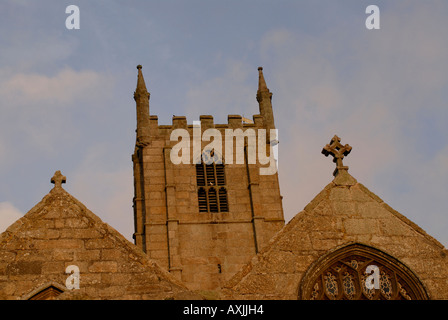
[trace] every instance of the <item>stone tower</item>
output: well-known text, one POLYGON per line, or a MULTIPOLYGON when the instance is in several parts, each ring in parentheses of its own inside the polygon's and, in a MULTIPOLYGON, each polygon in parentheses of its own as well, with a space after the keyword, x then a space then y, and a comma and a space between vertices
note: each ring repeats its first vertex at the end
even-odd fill
MULTIPOLYGON (((149 113, 149 93, 139 64, 137 85, 134 95, 136 103, 137 122, 135 151, 132 157, 134 174, 134 197, 133 201, 135 228, 134 239, 136 245, 182 281, 192 290, 220 290, 223 284, 264 247, 273 235, 284 226, 284 219, 277 170, 266 175, 261 172, 270 165, 253 160, 253 156, 265 151, 264 156, 272 160, 272 145, 277 142, 268 129, 275 129, 271 100, 272 94, 267 87, 261 68, 259 68, 259 85, 256 97, 260 108, 260 115, 253 115, 253 122, 238 115, 228 115, 228 124, 215 124, 211 115, 201 115, 198 121, 188 125, 185 116, 173 116, 172 125, 158 125, 158 117, 149 113), (179 135, 171 135, 181 131, 184 145, 192 146, 193 152, 185 153, 186 161, 176 164, 171 160, 170 153, 179 142, 179 135), (224 138, 221 148, 202 152, 212 139, 203 139, 209 132, 213 133, 213 143, 217 134, 225 137, 228 132, 235 134, 224 147, 224 138), (223 161, 207 161, 218 157, 223 161)), ((181 151, 183 157, 186 150, 181 151)))

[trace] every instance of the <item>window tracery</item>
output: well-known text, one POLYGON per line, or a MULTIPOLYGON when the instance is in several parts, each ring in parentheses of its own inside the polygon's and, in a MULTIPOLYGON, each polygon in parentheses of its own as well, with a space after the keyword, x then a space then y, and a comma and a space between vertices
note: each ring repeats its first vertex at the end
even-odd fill
POLYGON ((313 265, 303 278, 299 294, 301 299, 320 300, 405 300, 428 299, 426 291, 421 283, 409 268, 394 258, 374 248, 358 244, 352 244, 329 254, 322 258, 313 265), (370 265, 376 265, 379 270, 379 289, 369 289, 366 284, 370 274, 365 273, 366 269, 370 265))

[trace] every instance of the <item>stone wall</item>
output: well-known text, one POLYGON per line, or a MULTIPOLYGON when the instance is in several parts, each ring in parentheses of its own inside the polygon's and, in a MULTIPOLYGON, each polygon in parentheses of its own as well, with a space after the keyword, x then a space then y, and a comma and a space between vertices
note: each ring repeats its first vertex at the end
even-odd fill
POLYGON ((448 299, 448 251, 437 241, 405 217, 391 208, 344 170, 321 192, 274 237, 263 251, 253 258, 251 262, 228 282, 222 297, 234 299, 298 299, 303 278, 308 270, 329 252, 348 244, 357 243, 373 247, 395 258, 410 269, 424 286, 430 299, 448 299))
MULTIPOLYGON (((188 125, 185 117, 173 117, 173 125, 159 125, 157 116, 151 116, 149 124, 150 140, 145 146, 137 147, 134 156, 134 179, 137 196, 134 200, 136 227, 143 235, 136 235, 136 242, 151 258, 156 260, 190 288, 194 290, 216 290, 254 256, 284 224, 283 211, 277 173, 270 175, 259 175, 260 164, 235 164, 225 164, 225 177, 229 211, 216 213, 199 212, 196 172, 192 151, 190 149, 190 164, 173 164, 170 159, 170 152, 177 141, 169 141, 172 130, 182 128, 188 131, 193 140, 193 125, 188 125)), ((214 124, 212 116, 200 116, 202 132, 210 127, 220 131, 223 138, 222 159, 225 160, 225 149, 224 145, 225 129, 252 129, 256 130, 264 128, 261 116, 255 115, 253 124, 243 124, 241 116, 229 115, 227 124, 214 124)), ((210 142, 201 140, 201 151, 210 142)), ((234 151, 237 144, 234 140, 234 151)))
POLYGON ((119 234, 115 229, 104 223, 77 200, 60 187, 54 189, 38 204, 23 217, 10 226, 0 237, 0 299, 28 299, 51 286, 63 292, 56 297, 62 299, 159 299, 196 298, 182 284, 155 262, 149 259, 142 251, 119 234), (66 268, 73 265, 78 266, 80 274, 79 289, 67 290, 66 279, 71 275, 66 273, 66 268))

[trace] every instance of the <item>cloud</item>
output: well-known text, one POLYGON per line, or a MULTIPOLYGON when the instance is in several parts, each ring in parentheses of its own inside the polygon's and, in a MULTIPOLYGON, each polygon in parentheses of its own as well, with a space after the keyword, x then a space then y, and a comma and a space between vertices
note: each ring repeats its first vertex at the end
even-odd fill
POLYGON ((225 64, 227 65, 225 73, 221 75, 205 80, 201 83, 196 83, 190 88, 186 94, 186 100, 185 109, 187 113, 187 119, 190 124, 194 120, 199 120, 199 115, 210 114, 214 116, 215 123, 227 123, 227 115, 230 114, 248 115, 258 113, 255 96, 256 92, 256 86, 258 75, 256 68, 249 70, 249 66, 241 61, 229 60, 225 64), (252 88, 247 82, 256 84, 252 88), (250 79, 254 81, 248 81, 250 79))
POLYGON ((114 157, 120 163, 126 163, 125 167, 116 164, 110 155, 114 154, 114 145, 103 144, 93 146, 73 172, 66 174, 67 180, 67 190, 104 221, 116 229, 131 242, 134 228, 132 202, 133 194, 133 182, 132 165, 130 161, 122 161, 124 157, 129 160, 129 156, 115 154, 114 157))
POLYGON ((23 215, 12 203, 8 202, 0 202, 0 232, 4 232, 9 226, 17 220, 21 218, 23 215))
POLYGON ((98 90, 103 91, 103 84, 108 84, 109 82, 105 76, 93 71, 89 70, 76 71, 70 68, 64 68, 53 76, 49 76, 36 73, 23 73, 13 74, 7 79, 0 82, 0 93, 2 97, 10 102, 18 104, 31 104, 36 105, 42 103, 48 103, 62 107, 73 103, 77 98, 92 95, 98 90))
MULTIPOLYGON (((0 95, 2 99, 0 106, 2 113, 0 131, 1 135, 7 137, 13 136, 20 141, 20 144, 0 143, 4 148, 9 147, 17 150, 5 150, 5 153, 0 154, 0 158, 23 153, 17 149, 25 146, 29 147, 28 152, 32 150, 35 156, 43 152, 52 156, 63 146, 73 145, 83 133, 79 125, 86 125, 95 117, 91 115, 99 116, 107 106, 104 102, 113 90, 115 84, 114 79, 104 74, 90 70, 82 70, 78 71, 71 68, 62 68, 53 75, 47 75, 40 73, 13 73, 0 69, 0 95)), ((0 159, 0 162, 7 162, 7 159, 0 159)))
POLYGON ((351 167, 349 172, 387 202, 440 240, 448 244, 448 238, 443 236, 442 227, 447 229, 446 208, 442 194, 446 190, 447 142, 448 129, 440 124, 440 119, 446 117, 446 104, 442 100, 448 96, 441 91, 448 83, 448 66, 444 60, 448 51, 448 41, 440 35, 439 27, 445 23, 440 14, 436 14, 431 25, 422 21, 428 17, 415 8, 405 15, 396 14, 379 33, 374 34, 361 28, 346 35, 336 35, 330 29, 316 37, 303 32, 292 32, 286 29, 274 29, 264 35, 260 42, 260 55, 272 74, 266 80, 273 94, 273 107, 280 139, 279 150, 279 173, 286 217, 287 221, 303 208, 332 178, 334 164, 320 153, 324 145, 336 134, 353 147, 352 153, 343 162, 351 167), (423 155, 421 146, 426 147, 429 141, 438 147, 423 155), (424 212, 432 210, 431 218, 424 212), (403 37, 403 27, 408 29, 403 37))
POLYGON ((431 158, 419 161, 417 164, 404 164, 404 167, 412 173, 408 178, 407 192, 403 192, 397 195, 397 199, 395 201, 401 205, 405 211, 411 213, 414 221, 422 227, 426 231, 433 236, 447 247, 448 245, 448 235, 446 231, 448 227, 448 220, 446 214, 446 193, 448 189, 448 146, 445 146, 431 158))

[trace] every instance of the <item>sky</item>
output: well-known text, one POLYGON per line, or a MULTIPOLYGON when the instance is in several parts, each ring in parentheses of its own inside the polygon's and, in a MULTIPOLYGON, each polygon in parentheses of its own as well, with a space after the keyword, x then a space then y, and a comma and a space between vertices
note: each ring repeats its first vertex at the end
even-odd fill
POLYGON ((190 125, 203 114, 214 115, 214 123, 227 123, 227 114, 239 114, 247 118, 259 113, 256 97, 259 66, 263 66, 264 77, 271 92, 275 121, 279 137, 279 178, 286 222, 302 210, 333 178, 334 163, 320 152, 335 134, 352 147, 351 154, 344 159, 350 174, 385 201, 447 247, 448 243, 448 126, 448 72, 447 1, 279 0, 213 0, 121 1, 1 0, 0 5, 0 232, 39 202, 51 189, 50 179, 58 169, 68 178, 64 188, 103 220, 132 241, 133 225, 133 178, 131 156, 134 150, 136 118, 133 96, 137 79, 137 65, 141 64, 150 97, 150 113, 159 117, 159 124, 171 124, 172 115, 185 115, 190 125), (380 11, 380 29, 366 29, 366 7, 376 4, 380 11), (66 8, 70 5, 79 6, 80 29, 66 29, 66 8))

